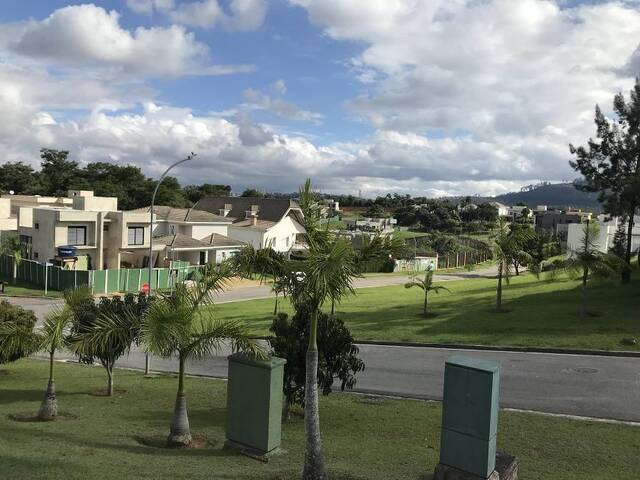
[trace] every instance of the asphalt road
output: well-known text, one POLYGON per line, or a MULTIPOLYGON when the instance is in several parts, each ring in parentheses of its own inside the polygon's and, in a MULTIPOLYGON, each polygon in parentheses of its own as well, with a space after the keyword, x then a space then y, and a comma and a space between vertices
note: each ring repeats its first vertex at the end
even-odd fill
MULTIPOLYGON (((434 400, 441 400, 445 358, 451 355, 460 354, 495 360, 501 364, 501 406, 504 407, 580 416, 640 422, 640 358, 534 353, 461 350, 419 347, 405 347, 370 345, 360 345, 361 356, 367 368, 359 376, 356 391, 434 400)), ((189 364, 187 370, 190 374, 225 378, 227 370, 226 351, 217 356, 189 364)), ((8 298, 12 302, 34 310, 40 319, 52 305, 61 302, 48 299, 8 298)), ((118 367, 144 368, 144 354, 136 350, 119 360, 118 367)), ((152 370, 164 372, 177 372, 177 362, 170 359, 152 358, 152 370)), ((360 280, 360 287, 377 286, 382 282, 404 282, 404 277, 372 277, 360 280)), ((220 298, 230 302, 242 297, 252 298, 256 287, 234 289, 235 295, 220 298)))
MULTIPOLYGON (((445 359, 452 355, 464 355, 497 361, 501 364, 501 407, 596 418, 640 422, 640 358, 632 358, 555 354, 461 350, 419 347, 403 347, 368 345, 360 345, 360 354, 366 365, 365 371, 359 374, 355 391, 420 399, 441 400, 445 359)), ((187 364, 187 374, 223 378, 227 375, 227 352, 223 351, 217 356, 187 364)), ((118 367, 143 369, 144 365, 144 353, 136 349, 118 361, 118 367)), ((152 370, 159 372, 177 372, 177 360, 153 357, 151 363, 152 370)))

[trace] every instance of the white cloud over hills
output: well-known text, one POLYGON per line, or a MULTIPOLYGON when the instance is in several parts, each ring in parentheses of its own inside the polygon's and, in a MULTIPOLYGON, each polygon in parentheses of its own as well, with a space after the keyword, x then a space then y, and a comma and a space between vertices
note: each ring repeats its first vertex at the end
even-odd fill
POLYGON ((593 108, 597 102, 607 111, 616 92, 629 90, 640 71, 640 11, 636 2, 599 2, 564 8, 561 2, 541 0, 428 0, 289 0, 292 5, 306 9, 311 22, 336 41, 355 41, 364 48, 350 62, 351 76, 360 80, 361 94, 347 102, 346 113, 372 126, 373 133, 362 138, 332 144, 280 131, 277 127, 252 120, 249 111, 266 110, 292 122, 326 123, 330 120, 287 101, 286 77, 272 86, 270 95, 257 88, 247 90, 238 114, 223 118, 159 103, 147 80, 161 75, 210 74, 249 71, 247 67, 211 65, 210 50, 188 27, 245 30, 259 28, 265 20, 267 4, 261 1, 234 0, 223 9, 217 1, 127 0, 130 8, 141 15, 159 13, 174 25, 125 29, 118 14, 93 5, 73 6, 54 11, 47 19, 0 25, 0 161, 36 161, 40 146, 69 148, 81 162, 109 160, 140 165, 150 174, 159 172, 170 162, 192 151, 198 152, 198 165, 178 172, 183 183, 219 182, 291 192, 308 175, 324 190, 340 192, 439 194, 501 193, 535 181, 572 179, 567 143, 584 143, 593 132, 593 108))

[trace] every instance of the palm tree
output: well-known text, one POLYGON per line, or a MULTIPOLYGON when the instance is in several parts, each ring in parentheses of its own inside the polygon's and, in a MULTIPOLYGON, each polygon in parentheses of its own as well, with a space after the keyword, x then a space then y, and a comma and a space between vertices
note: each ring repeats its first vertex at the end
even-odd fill
POLYGON ((259 272, 261 282, 265 282, 268 276, 271 276, 272 282, 272 289, 275 294, 275 301, 273 315, 277 315, 278 311, 278 302, 280 294, 286 294, 286 278, 289 270, 287 259, 284 253, 276 251, 269 247, 256 251, 254 259, 255 265, 255 269, 259 272))
POLYGON ((168 358, 177 356, 179 364, 178 386, 173 416, 167 441, 169 446, 188 446, 192 440, 188 417, 185 387, 185 366, 188 359, 201 358, 218 350, 225 344, 229 344, 234 351, 243 351, 250 355, 263 357, 264 353, 241 322, 223 321, 214 317, 212 308, 203 308, 213 305, 213 294, 223 289, 233 271, 226 262, 219 265, 207 264, 199 274, 193 287, 189 288, 184 285, 178 285, 175 292, 152 301, 145 315, 140 317, 131 312, 125 315, 107 316, 100 319, 94 332, 86 337, 86 342, 102 344, 113 341, 134 343, 138 341, 143 344, 147 352, 168 358))
POLYGON ((311 183, 309 179, 300 190, 300 202, 304 215, 306 241, 309 248, 308 257, 302 262, 300 275, 296 275, 292 282, 291 293, 292 302, 297 311, 310 311, 309 342, 306 357, 305 392, 305 444, 303 480, 323 480, 328 478, 322 451, 318 399, 318 350, 317 343, 318 315, 326 300, 339 301, 343 296, 354 292, 353 280, 358 274, 354 251, 351 243, 343 239, 333 239, 327 231, 319 229, 319 205, 316 201, 311 188, 311 183))
POLYGON ((523 263, 527 263, 532 261, 531 257, 523 248, 524 243, 532 238, 533 232, 521 229, 515 230, 510 230, 508 225, 504 219, 500 217, 493 240, 494 257, 497 263, 498 270, 497 277, 496 302, 496 311, 502 311, 502 299, 503 279, 508 285, 512 272, 512 268, 515 259, 523 263))
POLYGON ((25 357, 37 351, 40 344, 40 337, 33 330, 33 324, 20 323, 11 321, 12 322, 0 322, 0 364, 14 361, 20 358, 25 357))
POLYGON ((418 279, 416 274, 412 274, 410 282, 405 283, 405 288, 417 287, 423 290, 424 294, 423 311, 425 318, 428 314, 428 294, 432 291, 437 294, 441 291, 451 292, 446 287, 439 285, 433 285, 433 276, 434 272, 430 266, 425 270, 425 275, 423 279, 418 279))
POLYGON ((580 316, 584 318, 587 313, 586 307, 587 297, 587 285, 590 278, 612 278, 620 272, 626 265, 624 261, 614 254, 603 253, 598 250, 597 238, 599 229, 597 224, 591 224, 588 219, 583 228, 583 235, 578 249, 571 252, 565 264, 566 269, 572 274, 581 278, 581 295, 580 316))
POLYGON ((54 367, 55 352, 67 344, 65 338, 73 316, 71 309, 66 306, 62 307, 54 307, 46 316, 41 330, 39 333, 41 339, 40 348, 46 350, 49 355, 49 379, 46 393, 37 415, 38 419, 47 421, 55 419, 58 413, 57 399, 55 392, 54 367))
POLYGON ((15 285, 17 281, 17 270, 23 258, 23 251, 24 247, 18 236, 10 236, 3 240, 0 246, 0 253, 4 253, 13 257, 13 275, 12 280, 15 285))

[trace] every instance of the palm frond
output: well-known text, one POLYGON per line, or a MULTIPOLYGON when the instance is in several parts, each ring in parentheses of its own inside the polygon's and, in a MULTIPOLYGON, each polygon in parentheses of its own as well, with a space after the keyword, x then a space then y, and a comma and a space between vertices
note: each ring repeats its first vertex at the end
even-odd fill
POLYGON ((10 322, 2 322, 0 325, 0 363, 13 357, 30 355, 38 350, 42 342, 42 338, 37 333, 33 332, 32 326, 10 322))
POLYGON ((114 314, 108 314, 97 317, 93 326, 90 330, 70 335, 67 339, 67 347, 74 353, 78 355, 88 355, 97 350, 105 351, 110 350, 117 345, 131 345, 139 342, 143 319, 132 310, 128 309, 118 315, 114 314))
POLYGON ((40 347, 49 351, 54 351, 65 346, 65 339, 73 317, 73 313, 71 309, 66 306, 56 306, 49 310, 45 318, 40 333, 41 343, 40 347))

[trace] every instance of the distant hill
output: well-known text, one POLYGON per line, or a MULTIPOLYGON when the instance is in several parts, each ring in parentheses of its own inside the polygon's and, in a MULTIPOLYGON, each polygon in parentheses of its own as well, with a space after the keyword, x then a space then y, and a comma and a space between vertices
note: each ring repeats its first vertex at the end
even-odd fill
MULTIPOLYGON (((524 186, 520 192, 513 192, 492 197, 476 196, 470 197, 472 202, 478 204, 486 202, 495 201, 511 206, 521 203, 533 208, 539 205, 546 205, 549 207, 560 207, 558 208, 570 207, 589 211, 597 213, 603 210, 597 199, 597 194, 579 191, 575 188, 573 183, 560 183, 556 184, 546 183, 542 183, 537 185, 524 186)), ((442 197, 456 203, 468 197, 457 196, 455 197, 442 197)))
POLYGON ((601 206, 597 199, 597 193, 584 192, 580 191, 575 188, 573 183, 549 184, 545 183, 539 185, 524 187, 522 191, 509 193, 494 197, 493 200, 508 205, 515 205, 519 203, 523 203, 529 207, 534 207, 538 205, 544 205, 556 207, 570 207, 597 212, 601 211, 601 206))

